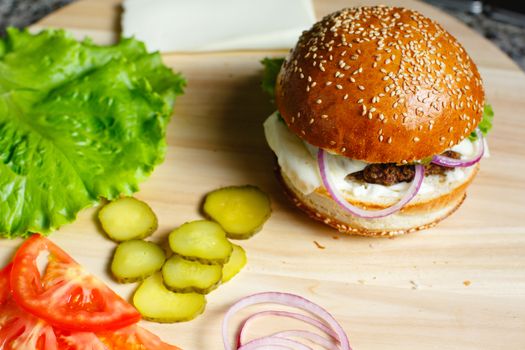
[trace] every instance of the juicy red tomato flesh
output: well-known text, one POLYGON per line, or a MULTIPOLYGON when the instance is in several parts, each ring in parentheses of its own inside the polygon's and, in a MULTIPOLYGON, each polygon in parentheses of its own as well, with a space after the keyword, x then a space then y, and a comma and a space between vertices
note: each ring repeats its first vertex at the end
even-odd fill
POLYGON ((70 331, 95 332, 118 329, 138 322, 141 317, 137 310, 94 276, 87 272, 65 252, 45 237, 38 235, 33 235, 21 245, 14 257, 10 282, 14 300, 25 310, 59 328, 70 331), (37 258, 45 253, 49 254, 44 276, 40 272, 37 265, 37 258))
POLYGON ((18 350, 22 349, 41 350, 62 350, 57 347, 56 337, 52 327, 48 323, 29 314, 20 308, 10 297, 0 308, 0 349, 5 350, 18 350))
POLYGON ((0 269, 0 305, 1 305, 5 303, 9 297, 11 293, 10 282, 10 275, 12 267, 12 263, 7 264, 1 271, 0 269))
POLYGON ((135 324, 113 332, 104 332, 97 334, 104 344, 111 350, 181 350, 180 348, 163 342, 159 337, 145 329, 135 324))

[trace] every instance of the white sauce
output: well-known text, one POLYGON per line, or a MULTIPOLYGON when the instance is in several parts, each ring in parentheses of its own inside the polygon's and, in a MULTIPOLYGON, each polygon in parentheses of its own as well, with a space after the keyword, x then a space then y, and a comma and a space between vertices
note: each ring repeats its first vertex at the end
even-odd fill
MULTIPOLYGON (((284 122, 279 119, 276 111, 264 122, 264 130, 268 144, 277 156, 279 165, 283 171, 294 184, 298 190, 307 195, 323 184, 321 179, 317 163, 317 154, 318 148, 303 141, 289 130, 284 122)), ((411 184, 404 182, 390 186, 386 186, 345 180, 346 175, 364 169, 369 163, 327 153, 328 170, 337 189, 342 192, 372 200, 381 198, 386 199, 400 198, 411 184)), ((470 140, 466 139, 459 144, 453 147, 452 150, 461 154, 462 158, 466 159, 472 157, 475 152, 475 146, 470 140)), ((456 168, 446 173, 446 181, 454 182, 462 180, 466 175, 470 168, 456 168)), ((427 176, 423 182, 419 192, 422 195, 431 193, 435 190, 436 176, 427 176)))

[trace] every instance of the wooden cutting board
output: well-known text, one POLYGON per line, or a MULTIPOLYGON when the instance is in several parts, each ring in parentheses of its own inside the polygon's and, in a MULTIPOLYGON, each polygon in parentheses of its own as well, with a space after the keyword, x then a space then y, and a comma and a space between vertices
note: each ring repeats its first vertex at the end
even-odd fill
MULTIPOLYGON (((496 111, 495 126, 488 139, 491 157, 483 160, 479 175, 470 189, 466 202, 453 216, 433 229, 393 239, 373 239, 344 236, 308 219, 289 204, 274 177, 272 155, 265 142, 261 124, 273 109, 259 87, 261 68, 258 60, 269 55, 283 55, 285 52, 236 52, 201 54, 170 54, 164 56, 166 64, 183 73, 189 79, 186 94, 178 100, 168 132, 169 147, 166 160, 142 186, 137 196, 150 204, 159 217, 161 227, 152 239, 163 242, 171 230, 186 221, 201 218, 198 208, 204 193, 221 186, 253 183, 267 191, 273 199, 273 215, 259 234, 242 244, 248 252, 248 264, 241 274, 209 295, 206 313, 194 321, 178 324, 142 323, 166 340, 187 349, 221 349, 220 323, 225 310, 240 297, 257 292, 271 290, 297 293, 317 302, 332 312, 348 332, 354 349, 368 350, 399 349, 525 349, 525 76, 514 63, 490 43, 451 17, 423 3, 407 0, 381 2, 415 8, 440 22, 462 42, 478 64, 484 78, 487 96, 496 111)), ((98 230, 94 220, 96 209, 82 211, 76 222, 49 236, 90 270, 123 295, 130 296, 135 285, 117 285, 108 275, 106 268, 115 245, 98 230)), ((120 9, 117 0, 83 0, 63 8, 40 22, 35 28, 65 27, 80 37, 88 35, 101 43, 113 42, 118 35, 120 9)), ((367 4, 374 1, 327 1, 314 2, 318 17, 345 6, 367 4)), ((19 244, 19 240, 0 240, 0 262, 5 263, 19 244)), ((262 334, 275 327, 286 328, 290 325, 281 319, 254 326, 253 334, 262 334)))

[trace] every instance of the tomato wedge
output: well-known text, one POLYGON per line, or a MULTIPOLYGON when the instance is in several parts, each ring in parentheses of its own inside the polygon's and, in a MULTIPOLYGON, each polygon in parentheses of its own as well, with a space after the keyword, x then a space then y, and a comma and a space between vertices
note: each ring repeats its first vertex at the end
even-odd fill
POLYGON ((109 350, 103 342, 97 337, 95 333, 89 332, 73 332, 63 331, 55 329, 55 333, 57 337, 58 349, 63 350, 109 350))
POLYGON ((37 318, 20 309, 16 303, 11 299, 10 274, 13 266, 11 262, 0 271, 0 349, 5 350, 60 350, 57 346, 55 335, 51 326, 44 321, 37 318))
POLYGON ((135 323, 140 320, 140 315, 135 308, 111 290, 108 286, 86 271, 66 253, 45 237, 38 235, 34 235, 25 241, 15 254, 10 281, 13 297, 17 304, 30 313, 61 329, 84 332, 95 332, 118 329, 135 323), (48 252, 47 263, 44 275, 42 277, 37 265, 37 258, 48 252))
POLYGON ((181 350, 180 348, 163 342, 160 338, 147 330, 137 325, 132 325, 113 332, 104 332, 96 334, 102 341, 107 346, 109 350, 181 350))
POLYGON ((12 263, 7 264, 1 271, 0 269, 0 305, 1 305, 5 303, 9 297, 11 293, 10 282, 10 275, 12 267, 12 263))
POLYGON ((31 315, 18 307, 18 306, 12 299, 8 299, 0 308, 0 349, 5 350, 62 350, 57 345, 56 338, 52 327, 46 322, 31 315))

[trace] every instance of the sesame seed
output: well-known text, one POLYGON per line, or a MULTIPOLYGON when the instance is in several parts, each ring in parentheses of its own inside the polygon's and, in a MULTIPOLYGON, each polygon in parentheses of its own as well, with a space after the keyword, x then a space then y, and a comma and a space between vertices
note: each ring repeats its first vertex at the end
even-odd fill
POLYGON ((317 99, 316 102, 317 104, 321 104, 322 102, 322 100, 321 99, 317 99))
POLYGON ((309 120, 309 124, 313 124, 314 122, 314 118, 312 118, 309 120))
POLYGON ((364 91, 365 89, 365 87, 361 85, 359 85, 358 88, 359 90, 364 91))
POLYGON ((337 83, 336 88, 340 90, 343 89, 342 85, 338 84, 337 83))
POLYGON ((328 115, 324 114, 325 115, 321 115, 322 120, 323 119, 327 119, 328 117, 328 115))

